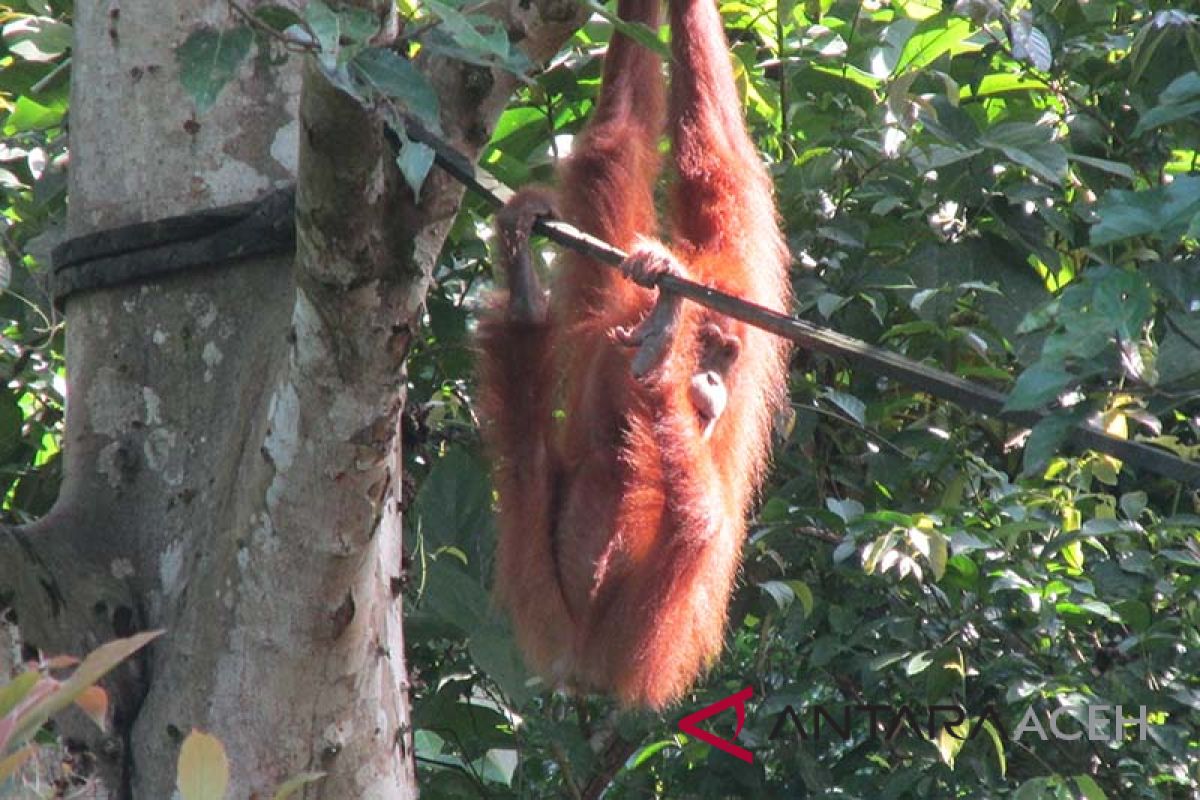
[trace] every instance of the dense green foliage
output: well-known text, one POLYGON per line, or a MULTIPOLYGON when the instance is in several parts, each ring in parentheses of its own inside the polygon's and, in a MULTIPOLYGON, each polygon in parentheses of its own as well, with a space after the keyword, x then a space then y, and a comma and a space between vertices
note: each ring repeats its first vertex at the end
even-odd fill
POLYGON ((66 189, 66 114, 70 77, 71 26, 63 19, 71 4, 65 0, 30 0, 0 6, 0 121, 0 214, 0 329, 0 491, 4 496, 0 518, 7 522, 25 522, 47 511, 57 492, 60 469, 58 451, 63 409, 61 326, 44 290, 48 248, 64 218, 66 189))
MULTIPOLYGON (((776 449, 774 476, 753 526, 722 661, 695 694, 665 716, 631 715, 618 722, 631 753, 608 796, 1074 797, 1191 797, 1197 791, 1200 693, 1200 546, 1196 492, 1103 456, 1064 449, 1066 423, 1092 417, 1112 433, 1157 443, 1189 458, 1200 457, 1200 171, 1200 19, 1194 13, 1125 2, 943 5, 939 2, 783 4, 750 1, 723 3, 753 134, 775 177, 802 316, 1008 392, 1011 407, 1059 409, 1029 435, 843 363, 801 352, 794 358, 792 417, 776 449), (790 722, 772 737, 781 710, 790 704, 804 722, 817 704, 834 711, 859 704, 913 707, 922 728, 930 704, 961 704, 982 732, 965 743, 902 731, 889 741, 857 714, 850 737, 802 741, 790 722), (1074 734, 1090 705, 1146 706, 1152 722, 1145 742, 1131 725, 1120 742, 1008 739, 1030 708, 1042 716, 1066 707, 1062 730, 1074 734), (755 689, 740 742, 756 754, 752 765, 677 734, 677 718, 748 685, 755 689)), ((468 204, 446 248, 429 305, 429 335, 412 361, 408 431, 413 474, 423 480, 410 513, 413 556, 409 639, 420 764, 427 797, 569 796, 597 767, 588 740, 610 707, 549 697, 523 671, 500 621, 486 610, 492 502, 472 416, 469 323, 493 267, 485 209, 468 204)), ((597 20, 504 113, 483 164, 511 185, 549 178, 558 138, 579 131, 595 95, 607 26, 597 20)), ((732 713, 713 726, 731 736, 732 713)))

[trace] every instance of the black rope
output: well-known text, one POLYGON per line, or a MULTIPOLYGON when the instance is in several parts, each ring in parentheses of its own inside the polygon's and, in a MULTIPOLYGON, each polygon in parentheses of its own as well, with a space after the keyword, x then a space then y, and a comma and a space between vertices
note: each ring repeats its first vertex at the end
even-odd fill
POLYGON ((290 254, 295 244, 294 207, 294 186, 271 192, 259 200, 194 213, 94 232, 64 242, 52 250, 54 302, 60 309, 71 294, 153 279, 197 268, 220 265, 248 258, 290 254))
MULTIPOLYGON (((295 248, 294 187, 276 191, 258 201, 92 233, 63 243, 53 251, 54 299, 59 306, 73 293, 119 285, 247 258, 290 253, 295 248)), ((859 340, 779 313, 691 281, 668 275, 661 278, 660 288, 795 342, 809 350, 846 359, 870 371, 973 410, 1025 427, 1032 427, 1049 414, 1039 411, 1004 411, 1005 394, 859 340)), ((1128 464, 1200 488, 1200 465, 1143 443, 1115 437, 1086 422, 1073 427, 1070 438, 1076 445, 1117 457, 1128 464)), ((405 119, 407 137, 433 149, 437 165, 495 209, 503 205, 512 192, 412 117, 405 119)), ((620 265, 626 253, 561 221, 539 221, 534 229, 556 243, 613 267, 620 265)), ((388 138, 393 148, 400 147, 400 139, 388 128, 388 138)))

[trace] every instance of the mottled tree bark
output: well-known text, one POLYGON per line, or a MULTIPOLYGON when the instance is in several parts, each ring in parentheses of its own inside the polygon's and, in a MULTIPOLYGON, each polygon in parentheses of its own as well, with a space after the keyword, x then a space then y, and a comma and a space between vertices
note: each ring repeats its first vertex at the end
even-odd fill
MULTIPOLYGON (((293 180, 297 181, 297 253, 292 257, 246 260, 137 284, 73 295, 67 305, 69 387, 63 492, 49 516, 26 529, 0 531, 0 593, 12 592, 24 640, 48 652, 81 654, 115 636, 159 626, 168 632, 108 683, 116 698, 114 734, 89 741, 99 760, 100 797, 170 798, 179 743, 192 727, 215 733, 226 744, 233 773, 232 797, 270 796, 280 781, 312 769, 327 773, 303 795, 312 798, 397 798, 415 795, 401 616, 400 437, 404 360, 434 264, 463 191, 435 170, 416 205, 399 177, 379 124, 295 56, 282 67, 251 58, 207 112, 199 115, 180 84, 175 49, 194 29, 237 24, 226 4, 187 0, 119 4, 114 1, 76 4, 69 234, 73 235, 257 198, 293 180)), ((446 62, 422 65, 439 91, 447 136, 466 153, 477 156, 514 85, 510 75, 446 62)), ((552 1, 542 8, 496 5, 533 59, 549 57, 579 22, 579 6, 552 1)), ((390 2, 359 2, 391 14, 390 2)))

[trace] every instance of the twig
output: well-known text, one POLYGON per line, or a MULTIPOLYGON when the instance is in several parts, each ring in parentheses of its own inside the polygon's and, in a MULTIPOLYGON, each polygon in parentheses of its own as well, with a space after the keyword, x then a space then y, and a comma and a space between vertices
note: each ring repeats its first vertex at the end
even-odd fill
POLYGON ((563 786, 571 800, 583 800, 583 796, 574 776, 569 755, 559 741, 551 741, 549 745, 553 759, 560 769, 563 786))
POLYGON ((318 38, 305 21, 301 19, 299 23, 310 37, 310 41, 305 41, 291 37, 285 33, 277 30, 257 17, 235 0, 227 0, 228 6, 250 26, 282 44, 290 52, 319 52, 320 48, 316 43, 318 38))
POLYGON ((38 94, 43 90, 64 70, 71 64, 71 58, 67 57, 60 62, 49 72, 30 87, 28 91, 32 94, 38 94))
POLYGON ((598 762, 581 794, 581 800, 596 800, 601 797, 630 756, 641 746, 636 742, 629 742, 613 731, 613 737, 598 757, 598 762))

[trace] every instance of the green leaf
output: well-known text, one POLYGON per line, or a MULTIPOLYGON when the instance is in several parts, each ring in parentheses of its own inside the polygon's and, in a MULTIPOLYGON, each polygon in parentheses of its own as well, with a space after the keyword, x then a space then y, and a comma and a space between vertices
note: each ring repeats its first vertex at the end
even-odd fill
POLYGON ((850 83, 873 91, 879 89, 883 86, 883 80, 860 68, 849 64, 833 67, 816 64, 811 67, 813 71, 827 75, 832 78, 850 83))
POLYGON ((234 78, 240 66, 249 54, 254 38, 253 30, 246 26, 240 26, 232 29, 219 31, 206 28, 195 30, 176 52, 182 85, 195 102, 197 113, 204 113, 213 106, 222 88, 234 78))
POLYGON ((1120 622, 1119 617, 1107 603, 1094 600, 1089 600, 1078 603, 1068 602, 1060 602, 1055 605, 1055 609, 1060 615, 1067 616, 1090 617, 1099 617, 1112 622, 1120 622))
POLYGON ((847 304, 851 299, 831 292, 822 292, 816 299, 816 303, 818 311, 824 319, 830 319, 835 312, 847 304))
POLYGON ((1162 92, 1159 97, 1159 103, 1166 105, 1176 104, 1200 98, 1200 72, 1190 71, 1175 78, 1162 92))
POLYGON ((371 11, 363 8, 347 7, 334 12, 323 0, 310 0, 305 9, 305 21, 316 38, 321 50, 322 61, 327 67, 331 67, 357 54, 379 30, 379 21, 371 11))
POLYGON ((849 522, 863 515, 864 511, 864 507, 859 501, 852 499, 841 500, 836 498, 826 498, 826 507, 844 521, 849 522))
POLYGON ((1096 214, 1100 221, 1091 227, 1091 243, 1096 246, 1105 245, 1130 237, 1146 235, 1161 239, 1168 243, 1173 243, 1186 234, 1200 213, 1200 176, 1179 176, 1170 184, 1139 191, 1112 190, 1105 194, 1096 205, 1096 214))
POLYGON ((1191 71, 1177 77, 1163 90, 1159 97, 1159 104, 1143 113, 1134 131, 1135 136, 1160 126, 1183 119, 1189 119, 1194 123, 1196 114, 1200 112, 1200 73, 1191 71))
POLYGON ((991 720, 984 719, 981 724, 983 728, 989 735, 997 755, 998 770, 1002 778, 1005 776, 1007 767, 1004 743, 1000 733, 991 720))
POLYGON ((800 601, 805 617, 811 616, 815 604, 813 592, 806 582, 794 579, 787 582, 796 598, 800 601))
POLYGON ((1038 409, 1054 400, 1076 382, 1076 378, 1060 367, 1038 363, 1025 370, 1019 377, 1012 391, 1007 398, 1004 407, 1005 411, 1016 411, 1038 409))
POLYGON ((944 576, 948 560, 949 548, 947 539, 941 531, 932 529, 925 531, 929 538, 929 551, 926 556, 933 574, 934 581, 939 580, 944 576))
POLYGON ((992 74, 986 75, 976 87, 964 86, 960 92, 959 99, 964 101, 1014 92, 1032 94, 1046 91, 1047 87, 1043 81, 1025 76, 1017 72, 1010 73, 992 74))
POLYGON ((984 132, 979 139, 980 145, 998 150, 1012 161, 1026 167, 1046 180, 1058 185, 1065 176, 1067 168, 1067 156, 1065 148, 1053 140, 1054 133, 1051 128, 1027 123, 1002 123, 984 132))
POLYGON ((366 48, 355 55, 347 64, 355 82, 367 88, 366 97, 380 96, 399 103, 403 110, 411 114, 432 130, 440 130, 440 115, 437 94, 426 77, 407 60, 390 50, 379 48, 366 48))
POLYGON ((476 626, 469 639, 469 649, 473 662, 496 682, 514 704, 520 705, 532 695, 528 686, 530 675, 524 664, 524 660, 507 626, 499 624, 489 624, 481 626, 476 626))
POLYGON ((658 36, 658 32, 652 30, 644 24, 625 20, 596 0, 587 0, 586 7, 593 13, 602 17, 612 24, 616 31, 666 59, 670 59, 670 49, 658 36))
POLYGON ((891 74, 897 75, 907 70, 925 67, 947 53, 961 52, 965 49, 978 49, 977 45, 959 46, 973 34, 972 26, 966 19, 959 17, 949 17, 937 16, 923 22, 918 26, 916 33, 905 43, 897 64, 891 74))
POLYGON ((982 152, 982 148, 965 148, 955 145, 927 144, 921 150, 915 151, 912 155, 912 159, 915 165, 922 170, 935 170, 970 158, 982 152))
POLYGON ((230 778, 229 764, 223 744, 215 736, 193 729, 183 742, 179 753, 177 771, 177 787, 182 800, 225 800, 230 778))
POLYGON ((677 747, 677 742, 671 738, 664 740, 659 740, 644 746, 634 753, 627 763, 627 770, 635 770, 642 766, 654 756, 669 747, 677 747))
POLYGON ((1016 59, 1030 63, 1039 70, 1046 71, 1051 68, 1053 61, 1050 43, 1043 32, 1032 24, 1032 17, 1027 13, 1022 13, 1018 19, 1012 23, 1010 30, 1010 37, 1013 55, 1016 59))
POLYGON ((1073 777, 1072 779, 1080 790, 1086 800, 1107 800, 1107 795, 1091 775, 1081 774, 1073 777))
POLYGON ((481 629, 487 622, 489 606, 488 595, 480 583, 451 562, 448 558, 442 557, 430 565, 427 579, 428 585, 422 608, 441 620, 452 625, 467 635, 481 629))
POLYGON ((759 583, 759 588, 773 600, 777 610, 784 611, 795 601, 795 593, 789 584, 783 581, 773 580, 759 583))
POLYGON ((481 695, 469 698, 460 697, 461 688, 453 685, 459 681, 452 681, 434 696, 424 696, 413 709, 413 720, 416 727, 430 729, 452 744, 452 751, 458 751, 462 743, 470 742, 473 753, 480 753, 490 748, 512 748, 515 743, 510 721, 491 699, 481 695))
POLYGON ((1196 342, 1200 342, 1200 316, 1194 314, 1167 314, 1168 324, 1162 341, 1159 346, 1157 365, 1161 385, 1178 384, 1185 386, 1192 385, 1200 378, 1200 361, 1197 357, 1196 342))
POLYGON ((426 730, 416 730, 413 736, 413 744, 415 752, 420 758, 431 758, 440 754, 445 742, 443 738, 434 732, 426 730))
POLYGON ((824 393, 826 398, 836 405, 842 412, 861 426, 866 424, 865 418, 866 406, 864 402, 855 396, 835 390, 829 390, 824 393))
POLYGON ((957 736, 953 735, 947 727, 943 726, 938 732, 934 744, 943 762, 952 769, 958 754, 965 743, 961 728, 956 730, 957 736))
POLYGON ((1147 506, 1148 502, 1148 496, 1146 492, 1139 490, 1123 494, 1120 498, 1119 505, 1124 515, 1130 520, 1136 520, 1147 506))
POLYGON ((907 661, 904 668, 905 675, 912 677, 923 673, 933 664, 932 654, 927 651, 922 651, 911 656, 907 661))
MULTIPOLYGON (((1140 273, 1105 267, 1092 272, 1087 282, 1092 288, 1091 306, 1080 315, 1090 314, 1108 322, 1106 327, 1111 331, 1116 331, 1124 340, 1131 340, 1140 335, 1143 326, 1153 312, 1153 298, 1149 285, 1140 273)), ((1074 320, 1064 323, 1070 328, 1074 320)))
POLYGON ((315 36, 320 47, 322 54, 331 60, 336 54, 339 46, 340 28, 338 17, 323 0, 309 0, 305 8, 305 20, 308 26, 315 36))
POLYGON ((1151 624, 1152 616, 1150 608, 1144 603, 1134 600, 1123 600, 1115 604, 1115 609, 1121 622, 1137 633, 1145 632, 1151 624))
POLYGON ((413 506, 412 516, 419 520, 420 531, 431 549, 447 546, 456 546, 464 550, 471 550, 490 529, 493 523, 491 509, 492 498, 490 481, 485 467, 460 447, 451 449, 437 461, 421 486, 413 506))
POLYGON ((510 786, 519 761, 517 751, 510 748, 492 748, 485 753, 479 768, 479 774, 485 781, 506 786, 510 786))
POLYGON ((1140 118, 1133 135, 1138 136, 1150 130, 1184 119, 1194 122, 1200 111, 1200 98, 1189 102, 1176 104, 1168 106, 1158 106, 1148 111, 1140 118))
POLYGON ((1052 784, 1050 779, 1045 777, 1036 777, 1025 781, 1013 795, 1014 800, 1046 800, 1057 796, 1052 790, 1052 784))
POLYGON ((490 17, 467 17, 449 5, 438 0, 423 0, 422 4, 442 20, 442 28, 460 47, 481 57, 493 57, 503 65, 510 59, 511 49, 506 31, 490 17))
POLYGON ((1136 173, 1128 164, 1074 153, 1068 153, 1067 158, 1072 161, 1104 171, 1123 178, 1132 182, 1136 177, 1136 173))
POLYGON ((254 9, 254 16, 275 31, 282 32, 293 26, 302 23, 302 17, 292 9, 281 5, 272 4, 259 6, 254 9))
POLYGON ((1023 455, 1022 475, 1034 475, 1042 472, 1053 456, 1057 454, 1079 420, 1079 414, 1070 412, 1048 415, 1034 426, 1026 442, 1023 455))
POLYGON ((51 19, 42 17, 22 17, 4 27, 3 38, 10 51, 25 61, 40 62, 52 61, 72 48, 73 31, 71 25, 51 19))
POLYGON ((419 201, 421 189, 435 160, 435 153, 433 149, 426 145, 409 140, 404 142, 396 160, 397 165, 411 190, 415 200, 419 201))
POLYGON ((21 96, 17 100, 5 123, 5 134, 11 134, 38 131, 56 127, 62 123, 66 110, 66 103, 54 102, 44 105, 32 99, 28 96, 21 96))
POLYGON ((489 52, 481 52, 461 46, 453 36, 439 26, 427 32, 422 38, 422 48, 432 53, 467 63, 490 68, 499 66, 523 79, 533 66, 527 57, 520 49, 510 49, 508 56, 502 59, 489 52))

